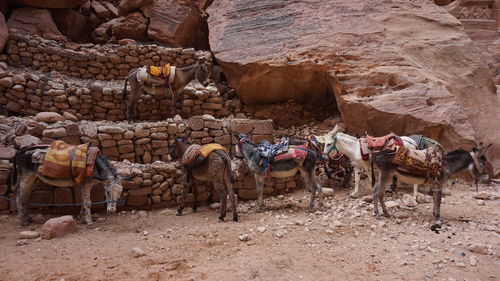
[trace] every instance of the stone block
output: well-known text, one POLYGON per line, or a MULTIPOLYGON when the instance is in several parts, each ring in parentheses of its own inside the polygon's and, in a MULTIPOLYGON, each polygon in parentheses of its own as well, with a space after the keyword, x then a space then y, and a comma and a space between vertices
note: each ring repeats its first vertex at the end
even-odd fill
POLYGON ((146 194, 142 194, 144 195, 134 195, 136 196, 129 195, 127 198, 127 205, 130 206, 134 207, 137 206, 141 206, 148 205, 148 198, 146 194))
POLYGON ((72 189, 68 188, 65 188, 59 187, 54 189, 54 203, 57 204, 72 204, 74 201, 73 197, 73 193, 72 189))

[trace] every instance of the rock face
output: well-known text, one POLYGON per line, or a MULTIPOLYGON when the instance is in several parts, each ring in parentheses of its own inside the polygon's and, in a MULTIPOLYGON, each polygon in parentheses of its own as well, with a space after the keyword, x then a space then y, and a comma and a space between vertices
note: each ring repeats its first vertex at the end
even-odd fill
POLYGON ((9 18, 7 22, 8 27, 12 28, 32 34, 40 35, 45 38, 59 40, 66 40, 66 38, 58 29, 49 11, 45 9, 29 8, 20 8, 14 10, 9 18))
POLYGON ((60 31, 72 41, 79 42, 89 42, 91 37, 91 33, 95 27, 90 21, 87 17, 81 14, 77 11, 73 9, 53 9, 51 11, 53 19, 57 26, 60 31))
POLYGON ((133 39, 139 41, 147 41, 147 35, 148 21, 141 12, 135 12, 127 15, 128 16, 121 17, 113 24, 112 29, 112 35, 118 39, 122 39, 126 38, 133 39))
POLYGON ((152 4, 147 5, 140 8, 146 17, 150 22, 147 33, 150 40, 156 41, 176 46, 193 47, 200 49, 207 49, 208 45, 205 38, 208 31, 206 24, 197 6, 192 1, 186 0, 163 1, 159 0, 154 0, 152 4))
POLYGON ((494 143, 487 155, 496 173, 500 173, 500 131, 498 127, 500 101, 490 72, 479 50, 465 33, 459 21, 444 10, 429 1, 360 1, 277 1, 223 0, 214 2, 207 10, 209 14, 210 45, 230 84, 245 103, 265 103, 294 99, 302 101, 325 101, 334 96, 343 119, 351 131, 381 135, 393 132, 402 135, 421 133, 440 141, 448 151, 458 148, 470 148, 477 142, 494 143))
POLYGON ((85 3, 90 0, 9 0, 10 3, 22 6, 27 6, 41 8, 74 8, 85 3))
POLYGON ((1 12, 0 14, 0 52, 2 51, 8 40, 9 33, 8 30, 4 15, 1 12))
POLYGON ((119 4, 118 9, 120 17, 121 16, 125 15, 130 12, 143 6, 148 5, 153 3, 153 0, 122 0, 119 4))

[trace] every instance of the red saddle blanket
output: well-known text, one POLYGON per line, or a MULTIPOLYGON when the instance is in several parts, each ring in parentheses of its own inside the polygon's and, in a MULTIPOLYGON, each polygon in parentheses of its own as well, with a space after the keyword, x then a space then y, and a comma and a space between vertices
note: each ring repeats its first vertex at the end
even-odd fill
POLYGON ((360 149, 361 155, 363 160, 368 160, 370 153, 377 152, 386 149, 395 150, 400 146, 404 145, 403 141, 396 134, 390 134, 385 136, 376 138, 368 135, 364 138, 359 138, 360 149))
POLYGON ((276 161, 281 161, 285 160, 294 159, 304 160, 307 156, 308 152, 307 151, 307 145, 290 145, 287 152, 277 155, 273 158, 275 162, 276 161))
POLYGON ((397 150, 396 155, 393 160, 394 164, 398 165, 398 168, 403 170, 405 172, 419 176, 422 176, 426 178, 435 178, 439 176, 442 165, 442 155, 433 147, 428 148, 424 150, 418 150, 407 148, 409 147, 401 146, 397 150))
POLYGON ((95 160, 99 152, 99 149, 94 147, 90 147, 88 143, 76 146, 67 144, 61 140, 57 140, 52 142, 46 153, 42 164, 39 169, 40 174, 47 177, 58 179, 69 178, 73 178, 74 182, 78 184, 81 184, 85 178, 91 178, 93 175, 93 169, 95 164, 95 160))

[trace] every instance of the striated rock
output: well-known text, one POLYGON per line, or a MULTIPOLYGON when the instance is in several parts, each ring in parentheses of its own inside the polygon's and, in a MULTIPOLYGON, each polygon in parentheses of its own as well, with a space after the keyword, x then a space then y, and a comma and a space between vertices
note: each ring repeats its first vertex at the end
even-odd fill
POLYGON ((23 6, 29 6, 39 8, 75 8, 85 3, 90 0, 10 0, 8 1, 12 4, 23 6))
POLYGON ((109 21, 98 26, 92 33, 92 40, 97 43, 103 43, 101 44, 108 42, 110 39, 112 35, 112 27, 115 23, 117 20, 116 18, 109 21))
POLYGON ((72 216, 69 215, 50 219, 44 224, 40 230, 44 239, 49 239, 61 237, 66 235, 76 230, 76 223, 72 216))
POLYGON ((416 207, 418 204, 416 200, 412 195, 408 194, 404 194, 402 198, 403 205, 409 207, 416 207))
POLYGON ((92 23, 89 18, 83 15, 77 11, 73 9, 52 9, 51 12, 54 21, 61 32, 72 41, 79 42, 90 42, 92 32, 97 26, 92 23))
POLYGON ((148 39, 147 37, 148 19, 145 18, 142 13, 138 12, 134 12, 122 17, 118 18, 111 27, 112 31, 112 35, 118 39, 130 38, 139 41, 147 41, 148 39))
POLYGON ((9 33, 4 15, 0 12, 0 51, 1 53, 3 49, 7 42, 9 37, 9 33))
POLYGON ((132 256, 136 258, 141 257, 146 255, 146 252, 140 248, 136 247, 135 247, 131 249, 132 253, 132 256))
POLYGON ((15 29, 26 32, 30 34, 34 34, 49 39, 67 41, 67 39, 58 29, 49 11, 44 9, 31 8, 27 7, 23 8, 14 9, 12 13, 7 22, 7 26, 11 29, 15 29))
POLYGON ((41 234, 39 232, 35 231, 23 231, 19 233, 19 238, 22 239, 34 239, 40 236, 41 234))
POLYGON ((91 9, 98 17, 103 19, 108 18, 111 16, 111 12, 99 2, 94 0, 94 1, 91 2, 91 9))
POLYGON ((148 5, 153 3, 153 0, 123 0, 119 3, 118 10, 120 16, 126 15, 130 12, 143 6, 148 5))
POLYGON ((245 103, 266 103, 284 101, 291 99, 324 104, 337 102, 343 120, 352 133, 367 133, 374 135, 382 135, 392 132, 402 135, 421 133, 437 140, 449 151, 458 148, 471 148, 476 142, 495 143, 487 153, 496 174, 500 173, 500 132, 497 128, 500 117, 500 103, 490 71, 481 52, 464 32, 463 26, 458 20, 431 1, 398 1, 396 6, 392 1, 377 0, 368 2, 360 0, 348 1, 281 1, 221 0, 213 3, 206 11, 211 15, 208 19, 210 47, 229 82, 245 103))
POLYGON ((176 46, 193 47, 200 49, 208 49, 208 43, 206 40, 208 32, 208 28, 198 8, 191 1, 185 0, 162 1, 158 0, 154 0, 151 4, 139 8, 149 20, 148 37, 151 40, 160 42, 176 46))
POLYGON ((58 113, 54 112, 39 112, 41 113, 37 113, 35 117, 35 121, 41 122, 52 123, 65 120, 65 118, 58 113))

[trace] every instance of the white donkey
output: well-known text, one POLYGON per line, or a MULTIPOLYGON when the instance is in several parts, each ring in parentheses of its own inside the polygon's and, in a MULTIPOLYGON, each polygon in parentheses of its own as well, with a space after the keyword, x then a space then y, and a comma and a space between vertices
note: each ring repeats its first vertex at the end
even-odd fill
MULTIPOLYGON (((360 172, 365 171, 370 171, 370 160, 364 160, 361 154, 360 142, 358 138, 339 132, 339 128, 337 124, 334 129, 327 133, 324 137, 325 141, 324 152, 328 157, 332 157, 336 154, 341 153, 347 156, 350 160, 354 168, 355 178, 355 184, 354 191, 349 195, 352 197, 357 197, 359 192, 360 172)), ((416 150, 417 144, 413 139, 403 136, 401 138, 405 146, 416 150)), ((416 198, 418 191, 418 185, 414 184, 414 197, 416 198)))

